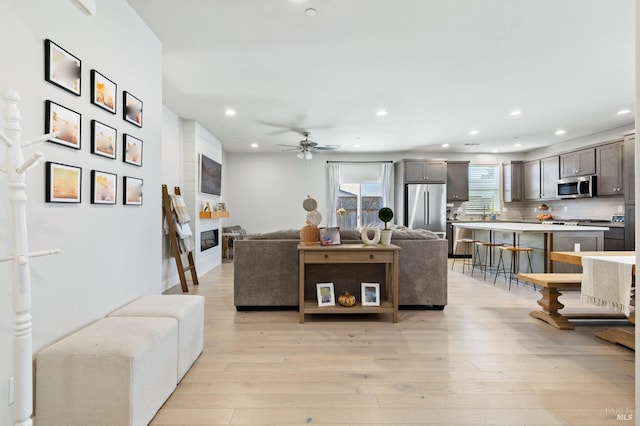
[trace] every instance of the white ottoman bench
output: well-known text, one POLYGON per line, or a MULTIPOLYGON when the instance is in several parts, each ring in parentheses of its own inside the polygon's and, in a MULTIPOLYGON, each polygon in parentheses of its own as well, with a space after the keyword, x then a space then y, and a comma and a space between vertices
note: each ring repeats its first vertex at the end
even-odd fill
POLYGON ((109 317, 164 317, 175 318, 178 322, 178 356, 177 383, 183 378, 203 350, 204 334, 204 297, 197 295, 150 295, 139 298, 110 314, 109 317))
POLYGON ((84 426, 88 425, 121 426, 141 426, 149 423, 176 387, 178 324, 174 318, 153 318, 113 317, 102 319, 84 328, 40 351, 36 360, 36 419, 38 426, 84 426))

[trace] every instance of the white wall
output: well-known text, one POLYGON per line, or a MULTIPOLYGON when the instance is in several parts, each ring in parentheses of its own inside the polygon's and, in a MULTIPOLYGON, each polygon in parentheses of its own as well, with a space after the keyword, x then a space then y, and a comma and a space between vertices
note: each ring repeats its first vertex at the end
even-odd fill
MULTIPOLYGON (((183 154, 182 150, 183 132, 182 120, 177 114, 167 107, 163 107, 162 136, 162 184, 166 184, 170 192, 177 186, 183 187, 183 154)), ((171 254, 169 244, 169 238, 165 236, 162 240, 162 277, 163 289, 167 289, 179 283, 179 279, 176 264, 171 254)))
MULTIPOLYGON (((82 149, 78 151, 46 142, 26 151, 41 150, 49 160, 83 167, 82 203, 78 205, 59 205, 44 202, 44 167, 35 168, 28 174, 27 209, 30 247, 32 251, 60 247, 61 255, 34 259, 31 264, 33 303, 33 334, 35 350, 101 317, 138 296, 161 292, 161 171, 162 63, 160 42, 124 0, 97 0, 97 15, 88 18, 69 0, 0 0, 0 51, 3 59, 0 68, 0 87, 13 88, 20 92, 24 140, 44 133, 44 100, 49 99, 82 113, 82 149), (50 38, 82 60, 82 97, 76 97, 44 81, 44 38, 50 38), (113 115, 90 104, 90 71, 94 67, 118 84, 118 115, 113 115), (89 203, 90 173, 92 168, 118 174, 118 204, 114 206, 94 206, 89 203), (118 158, 113 160, 90 154, 90 119, 99 120, 118 129, 118 158), (140 129, 122 120, 122 90, 130 91, 144 101, 144 127, 140 129), (144 140, 143 168, 122 163, 121 136, 124 131, 144 140), (144 206, 122 206, 122 175, 144 178, 144 206)), ((12 375, 13 330, 10 264, 2 263, 0 270, 0 425, 13 424, 11 408, 7 406, 8 380, 12 375)), ((0 256, 10 253, 11 227, 6 176, 0 174, 0 256)), ((0 162, 4 167, 5 151, 0 147, 0 162)))
POLYGON ((183 195, 192 219, 191 227, 194 237, 195 247, 194 251, 197 273, 201 275, 221 264, 222 234, 220 219, 200 219, 198 214, 207 201, 212 208, 221 201, 224 194, 221 189, 221 196, 213 196, 199 192, 199 155, 203 154, 222 165, 223 172, 226 167, 223 160, 222 145, 215 135, 209 132, 197 122, 186 119, 183 123, 183 160, 184 164, 183 189, 183 195), (204 252, 200 252, 200 232, 205 231, 219 229, 219 245, 204 252))

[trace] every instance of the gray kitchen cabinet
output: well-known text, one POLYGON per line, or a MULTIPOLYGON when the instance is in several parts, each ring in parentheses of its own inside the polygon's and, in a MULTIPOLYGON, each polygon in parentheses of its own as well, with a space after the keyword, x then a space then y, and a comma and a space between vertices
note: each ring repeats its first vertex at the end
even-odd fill
POLYGON ((540 199, 548 200, 557 199, 557 184, 559 177, 559 156, 554 156, 552 157, 548 157, 540 160, 540 199))
MULTIPOLYGON (((624 199, 626 205, 635 204, 635 134, 625 135, 623 149, 624 153, 623 170, 624 199)), ((628 221, 628 216, 624 219, 628 221)))
POLYGON ((621 141, 596 147, 597 195, 622 195, 624 192, 623 173, 623 157, 624 143, 621 141))
POLYGON ((449 202, 468 201, 469 197, 469 161, 452 161, 446 163, 447 175, 446 184, 447 182, 447 201, 449 202))
POLYGON ((427 161, 407 160, 405 163, 405 183, 446 183, 447 173, 447 167, 445 161, 427 161))
POLYGON ((504 184, 503 189, 503 198, 504 202, 509 202, 524 201, 524 161, 510 161, 512 162, 502 164, 503 172, 503 180, 504 184))
POLYGON ((625 249, 630 251, 635 250, 635 204, 629 204, 625 206, 625 249))
POLYGON ((541 195, 540 164, 540 160, 532 160, 524 163, 523 167, 524 181, 524 196, 525 200, 539 200, 541 195))
POLYGON ((595 152, 595 148, 589 148, 560 155, 560 174, 562 178, 580 176, 592 174, 595 174, 596 170, 595 152))

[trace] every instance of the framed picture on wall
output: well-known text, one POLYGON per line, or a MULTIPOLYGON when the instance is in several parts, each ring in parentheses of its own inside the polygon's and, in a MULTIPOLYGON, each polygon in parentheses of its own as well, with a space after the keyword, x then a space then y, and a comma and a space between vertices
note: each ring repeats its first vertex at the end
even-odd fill
POLYGON ((79 150, 81 147, 81 114, 49 100, 45 101, 45 133, 60 132, 57 136, 48 140, 55 143, 79 150))
POLYGON ((81 96, 81 60, 70 53, 49 39, 45 39, 45 80, 77 96, 81 96))
POLYGON ((116 115, 117 85, 115 83, 94 69, 95 70, 91 70, 91 103, 108 111, 116 115))
POLYGON ((143 141, 128 134, 123 134, 123 162, 141 167, 142 165, 143 141))
POLYGON ((117 158, 116 157, 117 130, 96 120, 91 120, 91 141, 92 139, 91 153, 113 159, 117 158))
POLYGON ((45 185, 45 201, 59 203, 81 203, 81 192, 82 170, 80 167, 76 167, 52 162, 46 162, 45 173, 46 180, 45 185))
POLYGON ((380 283, 361 283, 361 298, 363 306, 380 306, 380 283))
POLYGON ((143 202, 143 180, 141 179, 125 176, 124 175, 123 181, 124 205, 135 205, 140 206, 143 202))
POLYGON ((116 204, 117 188, 117 175, 105 172, 95 170, 91 170, 91 204, 116 204))
POLYGON ((124 90, 123 95, 124 100, 123 103, 124 107, 123 112, 123 119, 126 121, 139 127, 142 127, 143 123, 142 121, 143 113, 143 102, 128 92, 124 90))

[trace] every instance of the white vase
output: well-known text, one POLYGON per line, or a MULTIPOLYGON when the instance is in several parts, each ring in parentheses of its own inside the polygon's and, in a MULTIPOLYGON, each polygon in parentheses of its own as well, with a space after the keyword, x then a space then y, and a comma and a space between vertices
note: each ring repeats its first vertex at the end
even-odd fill
POLYGON ((391 243, 392 231, 390 230, 381 230, 380 233, 380 243, 383 245, 390 245, 391 243))
POLYGON ((364 244, 369 245, 377 245, 379 242, 381 237, 381 233, 379 228, 363 228, 361 231, 361 239, 364 244), (373 238, 369 238, 369 232, 372 231, 373 233, 373 238))

